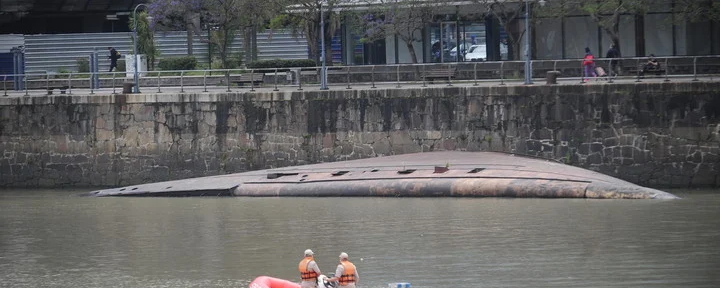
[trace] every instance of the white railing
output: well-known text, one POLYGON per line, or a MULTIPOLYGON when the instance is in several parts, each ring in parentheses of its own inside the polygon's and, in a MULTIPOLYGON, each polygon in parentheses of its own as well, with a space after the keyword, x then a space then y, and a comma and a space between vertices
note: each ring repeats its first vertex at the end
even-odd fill
MULTIPOLYGON (((376 84, 382 84, 391 88, 399 88, 403 85, 419 85, 425 88, 431 81, 429 72, 438 72, 434 76, 447 86, 458 84, 471 84, 476 87, 481 81, 491 85, 505 85, 509 82, 522 83, 524 61, 495 61, 491 62, 470 62, 349 66, 328 66, 328 86, 349 89, 377 88, 376 84)), ((301 91, 309 86, 319 85, 322 66, 297 68, 227 69, 163 71, 143 71, 138 84, 141 92, 151 91, 158 94, 167 91, 183 93, 187 91, 218 92, 247 91, 254 92, 258 89, 277 91, 281 88, 301 91)), ((10 74, 2 75, 4 96, 11 90, 29 95, 31 91, 47 91, 46 95, 57 89, 62 93, 72 94, 74 89, 82 89, 84 94, 93 94, 100 89, 105 93, 131 93, 126 89, 133 84, 125 72, 78 73, 57 73, 49 71, 30 71, 29 73, 16 75, 10 74), (11 83, 19 83, 21 87, 7 87, 11 83), (19 80, 11 80, 16 76, 19 80)), ((702 56, 672 57, 656 57, 660 63, 661 69, 653 72, 666 83, 674 78, 690 81, 698 81, 700 76, 708 76, 718 80, 719 70, 719 55, 714 55, 702 56)), ((560 60, 533 60, 533 81, 544 80, 546 71, 561 71, 559 80, 581 82, 584 77, 581 65, 582 59, 564 59, 560 60)), ((642 82, 641 67, 648 58, 644 57, 631 58, 611 59, 603 58, 595 60, 596 66, 605 67, 610 73, 610 60, 618 60, 626 72, 632 71, 634 73, 617 77, 609 76, 596 79, 611 83, 618 79, 623 79, 642 82)))

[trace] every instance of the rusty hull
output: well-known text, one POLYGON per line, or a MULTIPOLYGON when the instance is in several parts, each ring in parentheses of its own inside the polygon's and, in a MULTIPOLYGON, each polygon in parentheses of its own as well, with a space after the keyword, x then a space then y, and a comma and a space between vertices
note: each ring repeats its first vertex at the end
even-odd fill
POLYGON ((283 196, 310 197, 370 196, 375 197, 531 197, 556 198, 641 199, 676 199, 674 195, 658 190, 640 186, 596 172, 548 160, 495 152, 467 152, 447 151, 408 154, 256 171, 241 173, 138 185, 90 192, 86 196, 154 196, 158 197, 211 196, 279 197, 283 196))

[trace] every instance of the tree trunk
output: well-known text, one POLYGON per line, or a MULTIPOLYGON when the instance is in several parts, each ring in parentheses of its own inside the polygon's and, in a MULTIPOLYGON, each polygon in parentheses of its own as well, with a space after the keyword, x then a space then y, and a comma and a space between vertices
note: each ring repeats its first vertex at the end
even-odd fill
POLYGON ((243 30, 243 42, 244 60, 246 65, 254 60, 253 59, 253 55, 252 50, 253 46, 251 36, 251 31, 252 30, 247 27, 246 26, 243 30))
POLYGON ((307 25, 306 29, 306 37, 308 45, 309 52, 309 59, 315 60, 317 65, 320 65, 319 46, 319 40, 318 36, 320 33, 318 25, 315 25, 313 21, 309 21, 306 25, 307 25))
POLYGON ((517 40, 513 39, 509 36, 509 46, 513 48, 509 50, 509 60, 521 60, 522 51, 521 42, 517 40))
POLYGON ((220 56, 223 69, 228 69, 229 65, 228 64, 228 55, 229 39, 228 35, 230 34, 228 30, 226 29, 221 31, 221 37, 219 45, 219 56, 220 56))
POLYGON ((252 59, 253 61, 257 61, 258 59, 258 54, 257 33, 257 26, 254 25, 252 28, 252 36, 251 34, 252 40, 252 59))
MULTIPOLYGON (((187 55, 192 56, 193 54, 193 50, 194 34, 190 27, 186 27, 189 29, 186 29, 187 33, 187 55)), ((187 25, 190 26, 190 25, 191 24, 187 25)))
POLYGON ((412 62, 413 64, 417 64, 418 62, 416 53, 413 44, 412 46, 412 42, 406 41, 404 38, 404 42, 406 42, 406 45, 411 56, 412 62))

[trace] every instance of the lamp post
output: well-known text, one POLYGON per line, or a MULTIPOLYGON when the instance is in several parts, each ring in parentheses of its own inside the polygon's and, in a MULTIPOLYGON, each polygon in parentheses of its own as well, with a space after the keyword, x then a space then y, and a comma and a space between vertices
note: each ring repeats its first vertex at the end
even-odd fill
MULTIPOLYGON (((525 0, 526 9, 525 14, 526 21, 525 34, 526 41, 525 54, 526 58, 525 63, 525 79, 524 83, 528 85, 533 84, 532 77, 532 68, 531 55, 530 20, 530 3, 529 5, 530 0, 525 0)), ((543 6, 546 2, 543 0, 537 1, 543 6)))
POLYGON ((525 26, 526 40, 525 57, 526 55, 525 64, 525 81, 524 83, 528 85, 533 84, 532 79, 532 74, 531 70, 532 68, 532 64, 530 58, 531 53, 530 52, 531 47, 530 44, 530 31, 529 6, 530 8, 529 0, 525 1, 526 8, 525 15, 526 21, 525 26))
POLYGON ((325 0, 321 1, 321 25, 321 34, 321 61, 322 65, 321 70, 321 85, 320 90, 328 90, 327 83, 326 61, 325 50, 325 42, 324 19, 324 6, 325 0))
POLYGON ((133 57, 134 57, 133 61, 134 65, 134 84, 133 93, 140 93, 138 82, 139 84, 138 62, 139 58, 138 56, 137 31, 137 9, 141 6, 145 6, 147 10, 147 4, 140 3, 134 8, 133 13, 133 35, 134 53, 133 57))

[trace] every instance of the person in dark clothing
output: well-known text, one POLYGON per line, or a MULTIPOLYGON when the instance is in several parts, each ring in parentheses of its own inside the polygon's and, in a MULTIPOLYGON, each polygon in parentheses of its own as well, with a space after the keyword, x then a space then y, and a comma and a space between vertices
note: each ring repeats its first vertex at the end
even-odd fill
POLYGON ((620 70, 618 65, 619 61, 618 58, 622 57, 621 56, 620 52, 617 48, 615 44, 612 43, 608 51, 607 50, 606 58, 610 58, 611 69, 610 74, 615 77, 619 75, 620 74, 620 70))
POLYGON ((640 76, 644 76, 644 74, 648 72, 652 72, 660 70, 660 64, 657 59, 656 59, 654 54, 650 54, 649 58, 646 64, 642 67, 642 72, 641 70, 640 76))
POLYGON ((111 62, 110 65, 109 72, 112 72, 114 68, 117 68, 117 60, 121 57, 119 52, 118 52, 112 47, 108 47, 108 49, 110 52, 109 58, 111 62))

